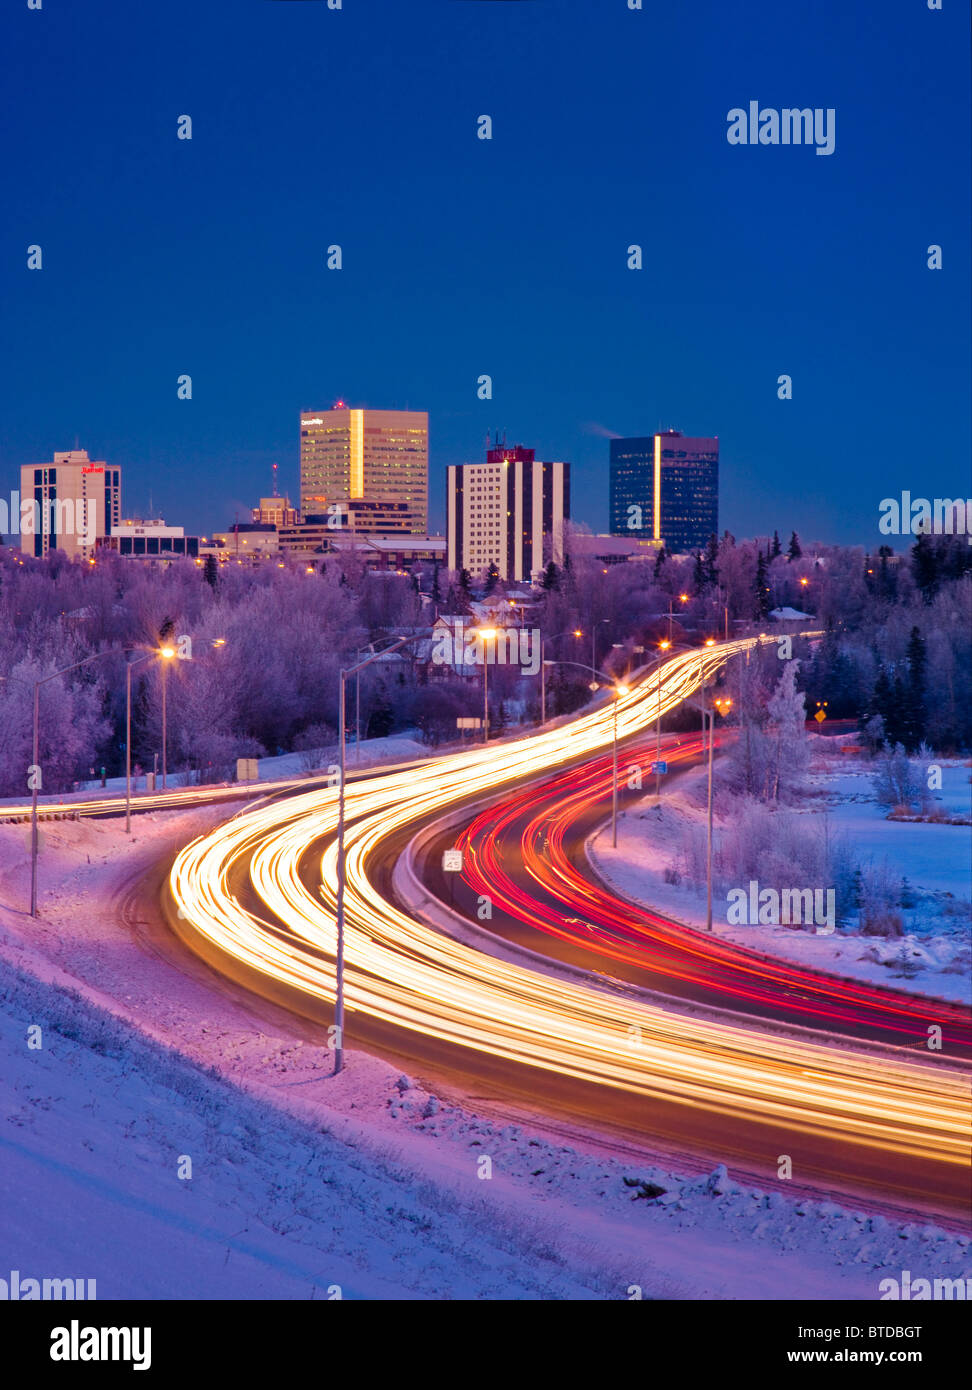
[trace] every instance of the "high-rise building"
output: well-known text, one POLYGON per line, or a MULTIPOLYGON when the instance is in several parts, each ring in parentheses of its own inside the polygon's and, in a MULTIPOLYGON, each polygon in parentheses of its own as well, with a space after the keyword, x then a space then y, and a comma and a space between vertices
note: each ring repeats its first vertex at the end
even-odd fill
POLYGON ((428 520, 428 412, 353 409, 340 402, 330 410, 300 412, 300 510, 303 516, 330 515, 341 518, 342 528, 425 534, 428 520))
POLYGON ((256 523, 269 524, 277 527, 297 525, 300 519, 298 510, 292 506, 289 497, 275 495, 260 498, 258 507, 252 509, 252 521, 256 523))
POLYGON ((565 462, 543 462, 535 460, 535 450, 518 447, 489 449, 485 464, 449 465, 447 481, 447 566, 453 570, 465 569, 474 576, 495 564, 502 579, 528 582, 542 571, 549 559, 562 565, 564 552, 564 524, 570 513, 569 493, 570 465, 565 462))
POLYGON ((711 534, 718 534, 718 438, 684 437, 679 431, 669 430, 645 437, 610 440, 610 530, 612 535, 645 538, 663 544, 670 554, 703 550, 711 534))
POLYGON ((55 548, 63 551, 72 559, 92 560, 97 545, 108 538, 121 521, 121 468, 116 466, 109 467, 105 461, 92 461, 84 449, 53 453, 53 463, 24 465, 21 469, 21 551, 41 558, 55 548), (24 508, 23 504, 31 502, 33 507, 24 508))

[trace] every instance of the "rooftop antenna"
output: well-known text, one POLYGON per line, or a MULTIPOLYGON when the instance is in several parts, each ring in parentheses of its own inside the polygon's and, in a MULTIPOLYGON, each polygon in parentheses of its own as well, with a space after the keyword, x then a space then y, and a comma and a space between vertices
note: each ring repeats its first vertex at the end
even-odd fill
POLYGON ((275 498, 279 497, 277 481, 277 475, 278 465, 275 461, 272 465, 272 496, 275 498))

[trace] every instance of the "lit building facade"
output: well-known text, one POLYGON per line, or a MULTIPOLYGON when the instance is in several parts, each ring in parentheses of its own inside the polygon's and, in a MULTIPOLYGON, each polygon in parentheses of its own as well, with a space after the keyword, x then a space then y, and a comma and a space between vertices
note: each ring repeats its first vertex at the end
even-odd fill
POLYGON ((298 509, 292 506, 289 497, 272 496, 260 498, 258 506, 252 509, 252 522, 260 524, 268 524, 278 527, 295 525, 299 523, 300 517, 298 509))
POLYGON ((561 566, 564 553, 564 525, 570 514, 570 463, 536 461, 534 450, 517 446, 489 449, 485 464, 449 465, 447 473, 447 568, 466 571, 475 576, 495 564, 502 580, 529 582, 541 573, 549 559, 561 566))
POLYGON ((428 412, 354 409, 339 403, 330 410, 300 412, 300 510, 304 517, 326 514, 341 516, 347 529, 399 530, 417 534, 426 534, 428 519, 428 412))
POLYGON ((670 555, 703 550, 711 534, 718 534, 719 438, 687 437, 673 429, 645 437, 610 440, 610 534, 661 541, 670 555))
POLYGON ((111 535, 103 544, 123 556, 166 562, 180 558, 197 558, 199 554, 199 537, 186 536, 183 527, 170 526, 160 519, 150 520, 132 519, 123 521, 121 525, 113 527, 111 535))
POLYGON ((21 527, 20 550, 41 559, 56 547, 73 559, 93 560, 97 545, 104 542, 121 520, 121 468, 90 458, 86 450, 55 452, 51 463, 25 465, 21 469, 21 527), (34 502, 31 516, 22 504, 34 502))

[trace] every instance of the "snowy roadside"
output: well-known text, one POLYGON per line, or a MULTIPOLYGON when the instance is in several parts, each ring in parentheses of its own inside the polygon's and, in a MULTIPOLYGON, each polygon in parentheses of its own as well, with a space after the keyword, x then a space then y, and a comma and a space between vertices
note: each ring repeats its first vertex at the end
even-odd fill
MULTIPOLYGON (((221 813, 211 810, 142 816, 131 844, 116 821, 59 822, 43 833, 41 922, 0 907, 0 1029, 4 1036, 4 1263, 24 1274, 97 1278, 99 1297, 325 1297, 336 1284, 347 1298, 629 1298, 639 1288, 645 1297, 874 1299, 884 1276, 966 1277, 968 1238, 833 1205, 738 1186, 713 1162, 709 1178, 610 1156, 609 1144, 558 1144, 536 1126, 502 1124, 437 1097, 379 1059, 352 1051, 345 1074, 333 1080, 322 1030, 228 986, 154 930, 132 886, 170 847, 204 831, 221 813), (30 1024, 42 1026, 44 1047, 34 1051, 26 1043, 30 1024), (177 1178, 180 1154, 192 1158, 192 1180, 177 1178)), ((0 902, 22 904, 27 884, 24 826, 0 828, 0 902)))
MULTIPOLYGON (((970 926, 970 835, 967 826, 891 821, 874 799, 869 771, 863 763, 833 757, 818 760, 810 779, 811 794, 800 813, 814 818, 826 814, 832 834, 843 837, 865 862, 887 863, 908 880, 915 897, 914 910, 905 914, 905 935, 897 938, 859 935, 840 928, 828 935, 786 926, 728 924, 726 896, 713 895, 713 930, 719 937, 738 945, 862 981, 969 1005, 972 958, 970 926)), ((677 865, 686 825, 704 826, 704 768, 696 768, 680 777, 675 789, 657 804, 653 795, 642 799, 619 817, 618 848, 613 849, 603 828, 587 839, 587 853, 600 876, 625 896, 697 928, 705 926, 705 889, 668 881, 677 865)), ((943 803, 951 814, 968 802, 968 764, 943 762, 943 803)))
MULTIPOLYGON (((338 748, 317 749, 317 756, 296 752, 258 759, 258 782, 195 783, 184 773, 170 773, 167 778, 167 791, 191 787, 196 790, 210 786, 214 789, 238 785, 242 796, 255 789, 259 783, 310 777, 338 760, 338 748)), ((429 757, 433 751, 409 733, 362 741, 358 748, 351 742, 347 749, 347 765, 351 776, 358 768, 370 768, 386 763, 417 761, 429 757)), ((126 787, 125 776, 107 778, 103 787, 100 778, 83 782, 77 791, 50 794, 39 798, 41 806, 51 801, 72 804, 124 795, 126 787)), ((132 790, 135 801, 146 792, 145 773, 133 779, 132 790)), ((0 810, 7 804, 24 805, 25 796, 0 798, 0 810)))

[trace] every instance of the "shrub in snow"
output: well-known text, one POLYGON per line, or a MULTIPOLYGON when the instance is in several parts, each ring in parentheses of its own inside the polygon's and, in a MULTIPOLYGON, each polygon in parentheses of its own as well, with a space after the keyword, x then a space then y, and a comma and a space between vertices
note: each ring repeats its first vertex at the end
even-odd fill
POLYGON ((876 758, 873 779, 874 794, 879 804, 892 808, 902 808, 905 813, 918 808, 922 798, 922 780, 919 767, 908 757, 902 744, 898 743, 892 747, 886 742, 876 758))

